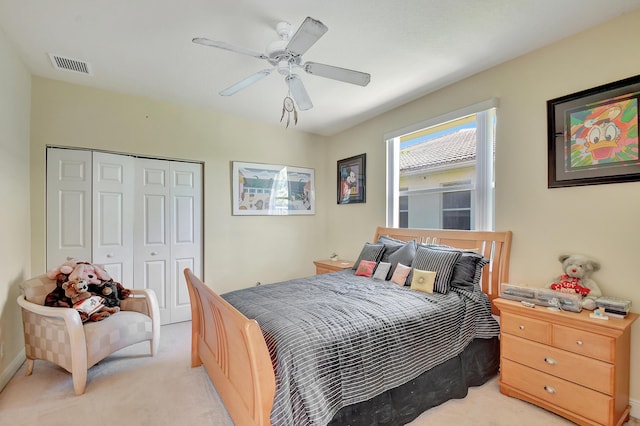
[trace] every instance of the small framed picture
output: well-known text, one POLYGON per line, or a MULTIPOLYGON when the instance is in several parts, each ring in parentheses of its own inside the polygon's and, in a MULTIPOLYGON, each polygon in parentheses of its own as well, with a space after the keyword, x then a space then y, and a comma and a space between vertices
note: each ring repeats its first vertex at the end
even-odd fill
POLYGON ((337 163, 337 204, 343 204, 366 203, 366 153, 340 160, 337 163))

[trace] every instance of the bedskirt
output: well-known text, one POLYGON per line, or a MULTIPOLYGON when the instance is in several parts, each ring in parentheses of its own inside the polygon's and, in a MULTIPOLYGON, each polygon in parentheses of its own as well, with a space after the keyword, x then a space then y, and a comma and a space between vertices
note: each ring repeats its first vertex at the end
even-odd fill
POLYGON ((338 411, 328 425, 335 426, 370 426, 375 425, 394 426, 405 425, 420 416, 424 411, 450 400, 463 398, 467 395, 469 387, 482 385, 495 376, 499 370, 500 347, 498 336, 490 339, 475 338, 461 354, 446 361, 427 371, 409 382, 385 392, 369 400, 344 407, 338 411))

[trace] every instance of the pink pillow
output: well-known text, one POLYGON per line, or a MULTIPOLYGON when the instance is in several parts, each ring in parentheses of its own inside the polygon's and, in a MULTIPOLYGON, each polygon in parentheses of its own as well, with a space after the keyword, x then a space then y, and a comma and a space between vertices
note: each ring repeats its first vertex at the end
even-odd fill
POLYGON ((391 278, 392 282, 399 285, 404 286, 406 283, 407 278, 411 270, 411 267, 398 263, 396 268, 391 278))
POLYGON ((355 273, 355 275, 360 276, 370 277, 372 276, 374 271, 377 264, 375 261, 373 261, 361 260, 355 273))

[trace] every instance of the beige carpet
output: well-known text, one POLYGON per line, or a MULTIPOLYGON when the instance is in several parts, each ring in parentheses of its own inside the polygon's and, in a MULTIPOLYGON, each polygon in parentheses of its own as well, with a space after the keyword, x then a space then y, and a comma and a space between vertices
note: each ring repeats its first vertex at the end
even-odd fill
MULTIPOLYGON (((190 369, 190 321, 162 327, 159 354, 154 358, 148 357, 148 343, 143 343, 121 350, 89 370, 86 394, 74 396, 70 374, 54 365, 43 361, 36 361, 33 376, 24 376, 25 366, 20 369, 0 394, 0 426, 78 426, 83 425, 108 426, 182 426, 229 426, 233 425, 208 377, 202 367, 190 369)), ((453 400, 424 413, 410 425, 414 426, 429 425, 492 425, 499 426, 524 425, 571 425, 572 423, 533 405, 499 394, 497 378, 480 387, 471 389, 468 396, 461 400, 453 400)))

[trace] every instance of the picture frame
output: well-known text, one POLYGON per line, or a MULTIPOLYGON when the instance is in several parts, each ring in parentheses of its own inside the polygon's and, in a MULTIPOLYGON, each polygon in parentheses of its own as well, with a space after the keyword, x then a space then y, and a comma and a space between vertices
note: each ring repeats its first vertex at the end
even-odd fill
POLYGON ((640 181, 640 166, 638 130, 638 104, 640 97, 640 75, 628 78, 547 101, 548 143, 548 187, 552 188, 640 181))
POLYGON ((345 204, 366 203, 366 153, 362 154, 337 161, 337 204, 345 204))
POLYGON ((276 215, 315 215, 315 178, 314 169, 272 164, 241 162, 232 162, 232 214, 240 216, 276 215))

